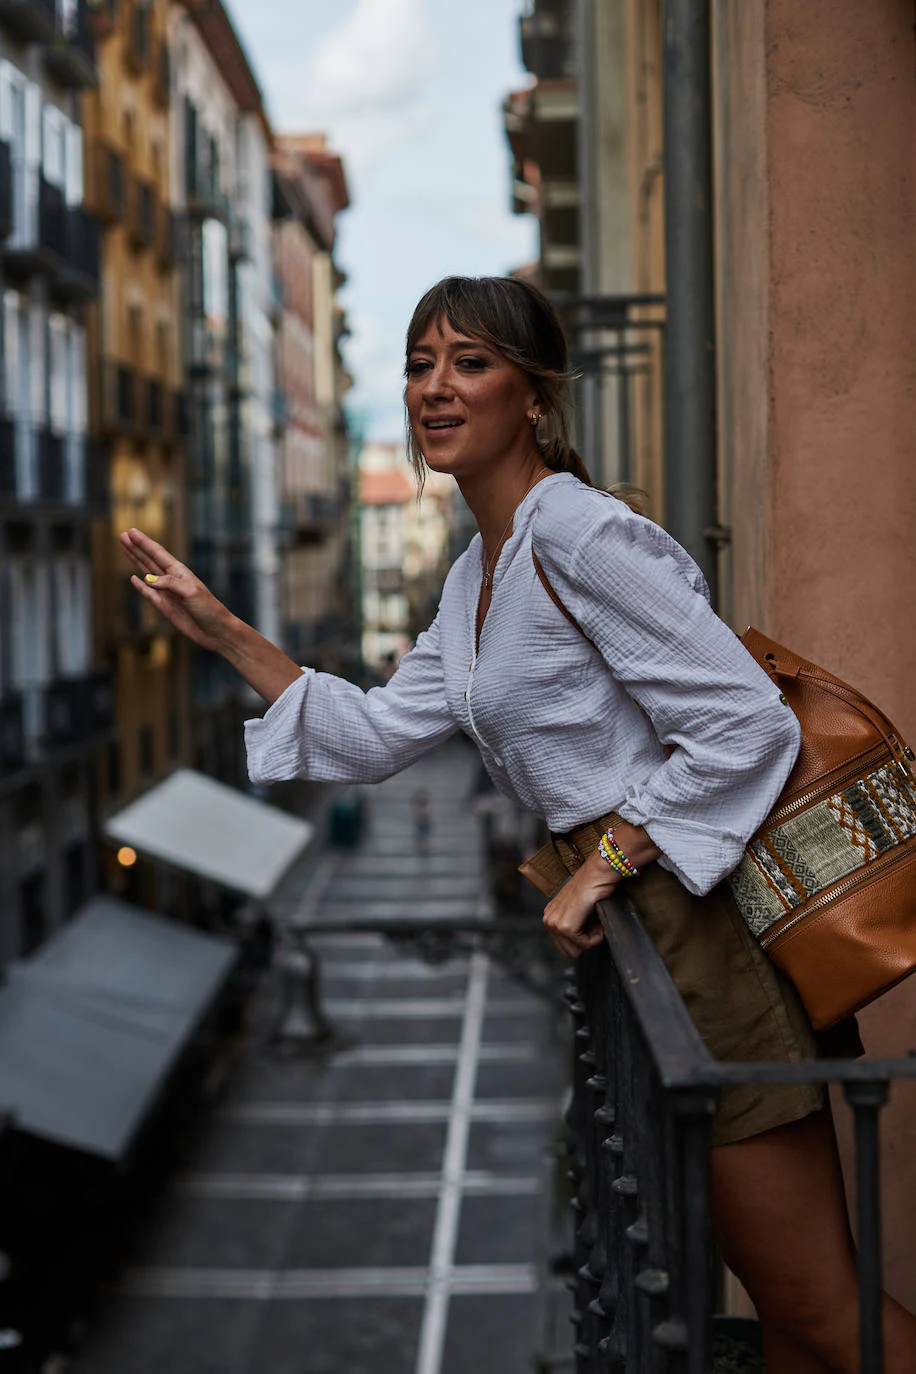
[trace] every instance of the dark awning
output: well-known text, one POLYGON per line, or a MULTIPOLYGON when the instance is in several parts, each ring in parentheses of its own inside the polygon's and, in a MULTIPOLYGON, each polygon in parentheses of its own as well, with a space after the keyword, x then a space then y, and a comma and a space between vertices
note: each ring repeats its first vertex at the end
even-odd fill
POLYGON ((111 1160, 122 1159, 180 1055, 230 973, 237 956, 235 944, 138 909, 108 896, 94 898, 31 958, 8 964, 0 994, 0 1111, 10 1112, 17 1129, 111 1160))

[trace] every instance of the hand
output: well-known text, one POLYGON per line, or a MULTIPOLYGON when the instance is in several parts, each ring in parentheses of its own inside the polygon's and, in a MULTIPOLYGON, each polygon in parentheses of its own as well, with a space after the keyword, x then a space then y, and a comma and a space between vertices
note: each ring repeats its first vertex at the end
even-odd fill
POLYGON ((545 908, 543 920, 553 942, 562 955, 573 959, 602 941, 603 931, 595 908, 596 903, 612 895, 621 878, 595 850, 545 908))
MULTIPOLYGON (((565 957, 574 958, 601 942, 604 934, 595 909, 597 903, 611 896, 621 881, 628 881, 606 862, 596 848, 545 908, 543 920, 557 948, 565 957)), ((655 861, 662 854, 644 828, 622 821, 614 826, 616 840, 631 861, 640 869, 655 861)))
POLYGON ((135 528, 120 534, 120 542, 127 556, 138 571, 130 577, 132 585, 149 600, 172 625, 194 643, 208 650, 218 650, 223 647, 235 619, 229 611, 190 570, 154 540, 135 528))

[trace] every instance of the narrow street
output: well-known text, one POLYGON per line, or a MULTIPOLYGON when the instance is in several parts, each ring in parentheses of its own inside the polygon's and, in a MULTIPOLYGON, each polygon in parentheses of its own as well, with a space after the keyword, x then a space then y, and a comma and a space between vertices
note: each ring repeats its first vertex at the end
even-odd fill
MULTIPOLYGON (((268 1008, 262 1004, 240 1065, 165 1193, 75 1367, 78 1374, 385 1374, 523 1374, 541 1344, 540 1284, 548 1252, 552 1186, 563 1077, 563 1047, 555 1037, 555 1013, 478 952, 432 967, 378 936, 329 934, 318 937, 326 1010, 345 1047, 326 1057, 282 1057, 267 1046, 268 1008)), ((299 908, 323 921, 410 915, 422 924, 481 910, 483 864, 472 800, 477 762, 458 742, 367 793, 367 823, 359 848, 327 855, 303 883, 299 908), (428 793, 431 828, 427 854, 416 851, 411 800, 420 787, 428 793)))

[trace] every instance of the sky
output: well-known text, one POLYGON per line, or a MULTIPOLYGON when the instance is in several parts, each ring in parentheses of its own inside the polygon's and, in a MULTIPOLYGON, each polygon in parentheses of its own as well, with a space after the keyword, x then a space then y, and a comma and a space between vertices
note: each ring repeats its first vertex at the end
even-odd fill
POLYGON ((342 295, 352 333, 345 346, 346 362, 357 383, 347 398, 348 409, 364 418, 366 438, 393 441, 403 438, 403 341, 412 309, 426 288, 445 274, 501 274, 536 257, 536 227, 532 216, 511 214, 509 156, 501 119, 501 101, 508 91, 531 83, 519 60, 517 20, 524 0, 334 0, 228 0, 228 6, 259 82, 272 123, 279 132, 326 130, 332 146, 344 159, 353 207, 339 217, 338 262, 349 277, 342 295))

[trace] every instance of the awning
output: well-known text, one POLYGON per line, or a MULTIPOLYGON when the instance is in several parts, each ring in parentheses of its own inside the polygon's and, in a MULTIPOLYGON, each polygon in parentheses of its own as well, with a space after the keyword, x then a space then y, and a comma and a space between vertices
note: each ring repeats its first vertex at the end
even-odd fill
POLYGON ((314 836, 313 825, 192 770, 180 769, 108 820, 104 826, 107 837, 138 852, 256 898, 266 899, 314 836))
POLYGON ((30 958, 8 964, 0 994, 0 1111, 10 1112, 16 1129, 110 1160, 123 1158, 176 1063, 231 972, 238 954, 234 944, 102 895, 94 899, 30 958))

